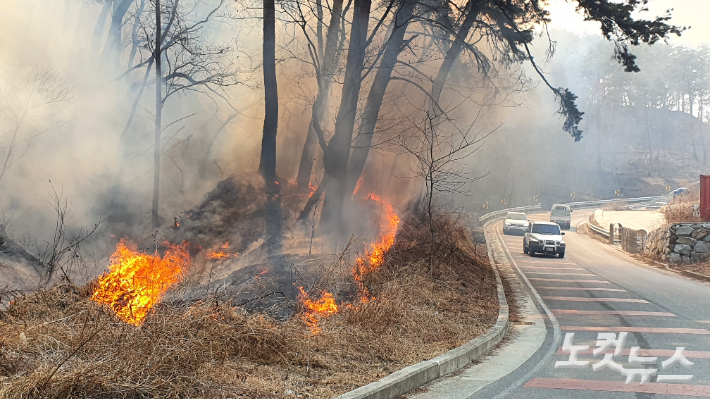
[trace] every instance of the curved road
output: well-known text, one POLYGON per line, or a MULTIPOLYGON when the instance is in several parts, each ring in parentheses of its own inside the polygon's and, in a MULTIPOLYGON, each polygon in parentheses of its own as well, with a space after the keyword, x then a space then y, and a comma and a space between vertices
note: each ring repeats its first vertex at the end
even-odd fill
MULTIPOLYGON (((563 259, 542 255, 531 257, 522 253, 522 236, 503 236, 499 224, 497 229, 510 261, 523 280, 530 298, 526 320, 539 320, 528 329, 516 327, 508 340, 494 354, 459 374, 430 384, 426 392, 411 396, 419 398, 599 398, 669 398, 710 397, 710 285, 688 279, 669 272, 643 265, 620 251, 576 231, 574 227, 566 232, 567 257, 563 259), (599 333, 615 333, 617 338, 621 332, 628 332, 621 354, 613 357, 609 367, 592 368, 604 358, 603 354, 593 355, 599 333), (555 368, 555 362, 570 360, 570 355, 562 352, 563 341, 567 333, 574 333, 572 345, 589 346, 588 350, 579 351, 578 360, 590 362, 577 368, 555 368), (625 384, 630 369, 657 369, 648 383, 640 384, 640 376, 636 375, 633 383, 625 384), (678 362, 663 369, 662 363, 673 356, 677 347, 685 347, 685 358, 694 364, 687 368, 678 362), (638 356, 657 357, 640 364, 629 363, 631 347, 639 347, 638 356), (658 382, 659 375, 670 376, 693 375, 690 381, 658 382)), ((573 227, 586 220, 591 211, 575 211, 573 215, 573 227)), ((549 214, 530 215, 533 220, 549 220, 549 214)))

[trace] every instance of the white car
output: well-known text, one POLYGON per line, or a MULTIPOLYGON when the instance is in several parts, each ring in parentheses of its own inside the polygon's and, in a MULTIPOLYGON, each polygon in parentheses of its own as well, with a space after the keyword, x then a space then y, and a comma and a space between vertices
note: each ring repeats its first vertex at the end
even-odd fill
POLYGON ((570 229, 571 225, 571 213, 572 211, 569 205, 561 204, 554 204, 551 209, 550 221, 559 225, 563 229, 570 229))
POLYGON ((565 258, 566 244, 562 237, 565 233, 560 231, 560 225, 550 222, 532 222, 528 228, 525 234, 523 245, 523 253, 533 256, 537 253, 541 253, 559 256, 561 258, 565 258))
POLYGON ((509 234, 512 232, 516 232, 522 234, 524 234, 527 229, 529 224, 528 219, 525 213, 519 212, 508 212, 505 218, 503 230, 504 234, 509 234))

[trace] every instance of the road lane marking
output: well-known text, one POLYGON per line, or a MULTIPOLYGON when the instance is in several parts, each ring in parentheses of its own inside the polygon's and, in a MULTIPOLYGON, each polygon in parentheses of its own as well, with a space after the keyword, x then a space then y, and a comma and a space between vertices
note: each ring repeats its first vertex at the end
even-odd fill
MULTIPOLYGON (((570 265, 579 266, 579 265, 575 263, 565 262, 561 262, 531 261, 516 260, 517 263, 522 263, 541 264, 548 265, 552 264, 557 265, 570 265)), ((528 266, 522 265, 520 266, 524 267, 528 266)))
POLYGON ((644 327, 614 327, 580 326, 562 326, 561 331, 585 331, 608 332, 628 332, 651 333, 676 334, 710 335, 710 331, 703 329, 681 328, 666 328, 644 327))
POLYGON ((604 288, 599 288, 595 287, 591 288, 579 287, 536 287, 537 289, 560 290, 564 290, 587 291, 594 291, 617 292, 628 292, 624 289, 604 288))
MULTIPOLYGON (((552 327, 552 341, 547 349, 541 359, 526 372, 516 380, 500 391, 491 399, 502 399, 507 397, 515 390, 521 387, 524 383, 528 381, 537 373, 539 373, 543 366, 550 363, 554 357, 555 351, 561 344, 561 337, 562 335, 560 325, 556 317, 551 311, 534 286, 527 277, 511 254, 505 242, 503 242, 502 248, 506 256, 510 259, 512 264, 530 290, 535 302, 543 309, 552 327)), ((500 232, 496 229, 496 234, 499 241, 503 241, 500 232)))
POLYGON ((525 269, 526 269, 555 270, 575 270, 586 271, 586 269, 580 268, 566 268, 548 267, 528 266, 520 266, 525 269))
POLYGON ((650 382, 642 384, 636 382, 627 384, 623 381, 593 380, 570 379, 564 378, 533 378, 524 385, 524 387, 535 388, 577 390, 602 391, 613 392, 632 392, 665 395, 677 395, 699 397, 710 397, 710 386, 706 385, 675 384, 650 382))
POLYGON ((598 276, 594 274, 584 273, 565 273, 545 272, 540 272, 532 271, 530 272, 526 272, 526 274, 547 275, 554 275, 563 276, 567 275, 572 276, 587 276, 596 277, 598 276))
MULTIPOLYGON (((671 357, 675 354, 676 350, 656 349, 639 349, 637 356, 656 357, 671 357)), ((683 354, 687 358, 710 359, 710 351, 690 351, 684 350, 683 354)), ((589 348, 589 349, 576 352, 580 355, 593 355, 594 348, 589 348)), ((621 356, 630 356, 630 349, 624 349, 621 356)), ((569 355, 569 353, 565 353, 562 348, 559 348, 557 354, 560 355, 569 355)), ((612 349, 609 353, 614 353, 612 349)))
POLYGON ((613 298, 598 298, 576 297, 552 296, 544 296, 541 298, 548 300, 570 301, 581 302, 615 302, 638 303, 649 303, 648 301, 640 299, 613 298))
POLYGON ((536 278, 529 278, 529 280, 547 281, 552 282, 558 282, 579 283, 593 283, 608 284, 612 284, 608 281, 596 280, 576 280, 558 279, 536 278))
POLYGON ((585 310, 556 309, 552 309, 553 313, 560 315, 612 315, 635 316, 643 316, 666 317, 677 317, 672 313, 664 312, 642 311, 629 311, 607 310, 603 311, 585 310))

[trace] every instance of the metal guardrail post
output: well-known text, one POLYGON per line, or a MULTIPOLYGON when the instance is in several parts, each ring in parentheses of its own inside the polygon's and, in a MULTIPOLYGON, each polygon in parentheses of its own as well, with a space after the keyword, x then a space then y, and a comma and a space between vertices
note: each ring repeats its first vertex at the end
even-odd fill
POLYGON ((609 243, 612 245, 614 245, 614 223, 610 223, 609 228, 609 243))

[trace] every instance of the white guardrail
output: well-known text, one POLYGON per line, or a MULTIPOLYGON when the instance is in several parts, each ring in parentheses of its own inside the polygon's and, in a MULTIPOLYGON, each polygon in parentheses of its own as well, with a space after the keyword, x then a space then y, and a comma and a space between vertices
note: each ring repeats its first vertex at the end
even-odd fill
MULTIPOLYGON (((654 196, 652 197, 624 198, 619 198, 604 200, 588 201, 565 203, 565 205, 569 205, 571 209, 578 209, 595 207, 611 203, 633 203, 656 202, 663 201, 667 199, 665 196, 654 196)), ((542 205, 538 204, 533 206, 526 206, 499 210, 485 214, 479 217, 479 222, 484 222, 493 218, 506 214, 507 212, 526 211, 542 211, 542 205)), ((594 225, 593 229, 598 227, 594 225)), ((608 231, 606 235, 608 238, 608 231)))

